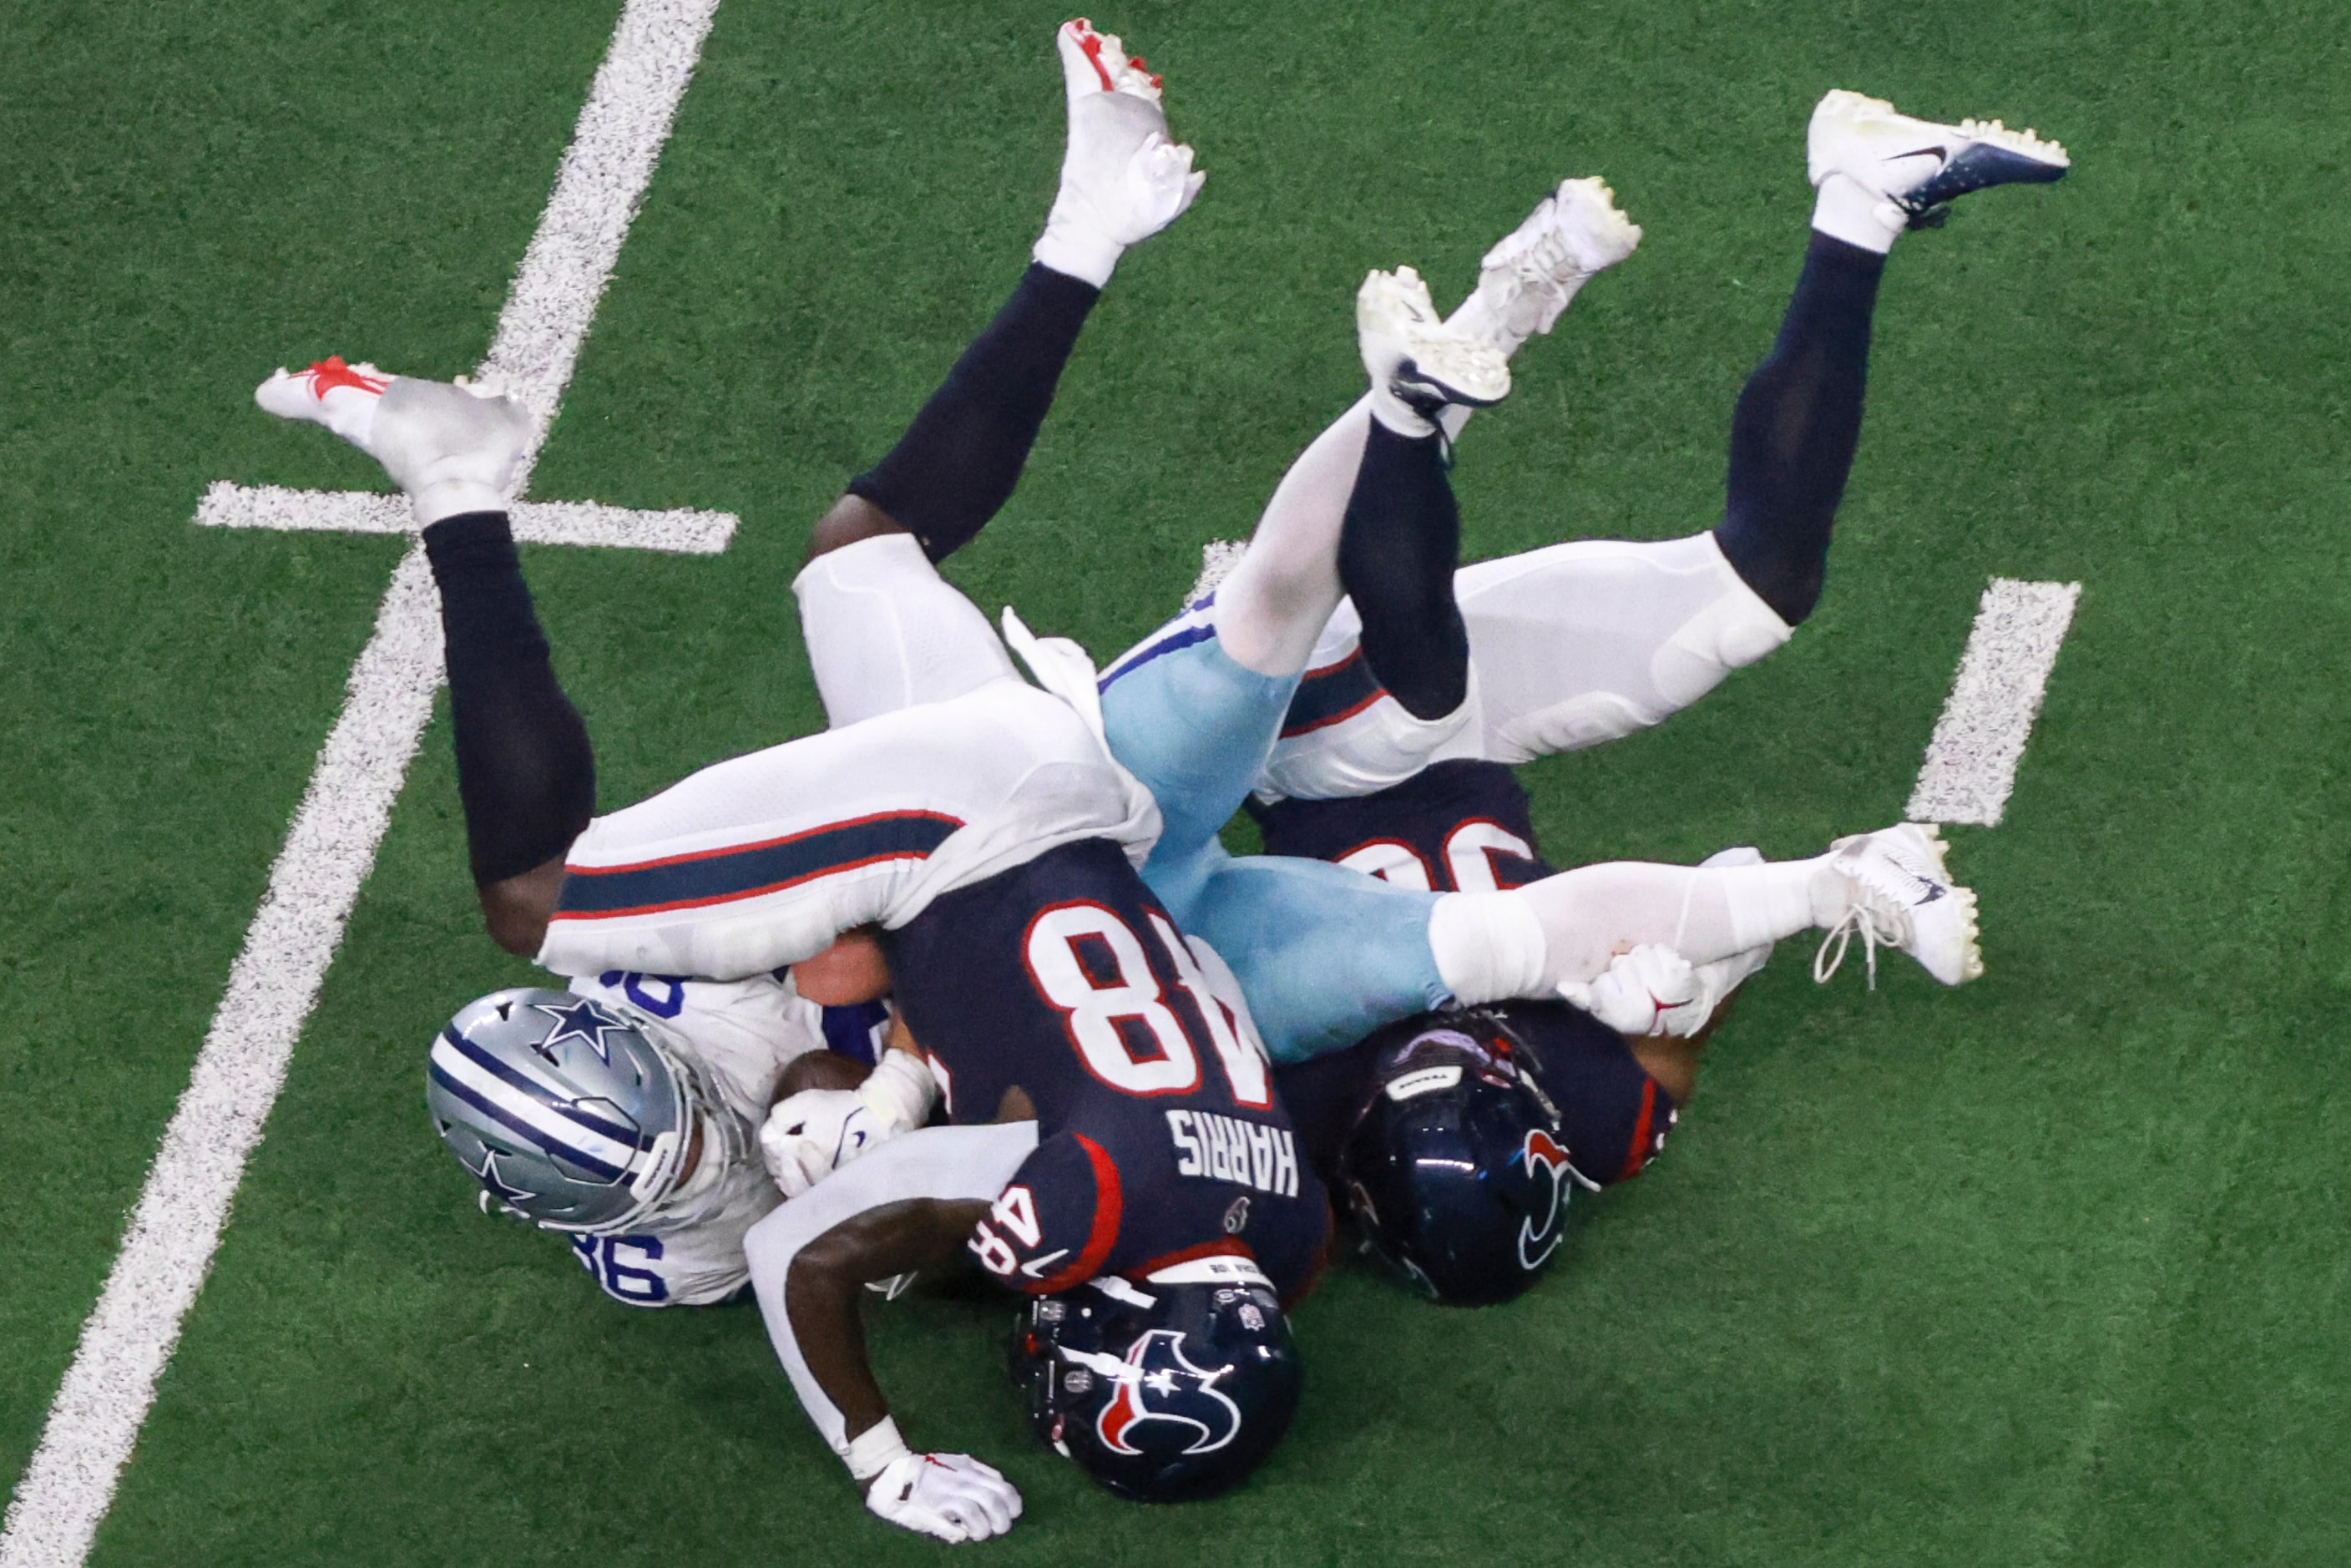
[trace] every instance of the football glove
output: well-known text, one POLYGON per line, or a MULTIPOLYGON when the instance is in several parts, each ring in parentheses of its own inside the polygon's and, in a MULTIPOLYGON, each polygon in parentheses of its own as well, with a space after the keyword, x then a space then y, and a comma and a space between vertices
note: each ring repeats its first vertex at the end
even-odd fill
POLYGON ((774 1106, 760 1133, 761 1158, 786 1197, 799 1197, 825 1176, 894 1134, 855 1092, 815 1089, 793 1094, 774 1106))
POLYGON ((893 1460, 869 1481, 864 1495, 868 1510, 889 1522, 953 1543, 983 1540, 1007 1532, 1023 1510, 1019 1491, 995 1469, 967 1455, 909 1452, 893 1460))
POLYGON ((1687 1038, 1702 1030, 1729 995, 1767 960, 1773 947, 1768 943, 1721 960, 1694 967, 1674 948, 1646 944, 1615 958, 1608 969, 1588 985, 1568 981, 1559 988, 1562 997, 1619 1032, 1631 1037, 1667 1036, 1687 1038))
POLYGON ((796 1198, 824 1176, 882 1143, 926 1122, 936 1097, 936 1082, 924 1061, 909 1051, 887 1050, 863 1085, 855 1091, 807 1090, 789 1097, 773 1107, 759 1134, 762 1159, 785 1197, 796 1198))

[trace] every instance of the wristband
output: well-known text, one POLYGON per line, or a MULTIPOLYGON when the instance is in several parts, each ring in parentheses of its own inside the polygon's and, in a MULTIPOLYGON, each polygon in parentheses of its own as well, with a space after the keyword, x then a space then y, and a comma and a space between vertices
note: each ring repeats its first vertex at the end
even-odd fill
POLYGON ((910 1456, 912 1451, 904 1441, 893 1417, 885 1416, 883 1419, 850 1441, 841 1455, 854 1479, 862 1487, 899 1459, 910 1456))
POLYGON ((936 1096, 936 1082, 925 1061, 907 1051, 888 1049, 857 1092, 862 1103, 894 1132, 909 1131, 926 1123, 936 1096))

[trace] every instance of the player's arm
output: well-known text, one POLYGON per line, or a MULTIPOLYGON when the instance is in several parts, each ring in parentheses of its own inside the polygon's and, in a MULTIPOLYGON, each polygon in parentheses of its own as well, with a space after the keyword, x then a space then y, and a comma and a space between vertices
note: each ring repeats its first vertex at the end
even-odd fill
POLYGON ((1562 986, 1564 998, 1625 1036, 1637 1061, 1680 1106, 1694 1090, 1700 1051, 1722 1020, 1739 986, 1767 961, 1771 946, 1767 945, 1705 965, 1692 966, 1672 948, 1644 945, 1618 956, 1604 973, 1588 985, 1562 986))
POLYGON ((761 1155, 772 1176, 788 1197, 796 1197, 833 1171, 901 1134, 925 1125, 939 1098, 935 1078, 900 1016, 893 1016, 880 1060, 870 1069, 829 1052, 811 1052, 795 1061, 778 1084, 778 1097, 760 1132, 761 1155))
POLYGON ((785 1292, 791 1325, 816 1383, 841 1410, 852 1444, 891 1414, 867 1359, 859 1309, 863 1285, 913 1271, 941 1269, 955 1261, 989 1207, 987 1201, 915 1199, 885 1205, 845 1220, 812 1241, 797 1255, 789 1272, 785 1292))
POLYGON ((894 1523, 956 1542, 1003 1533, 1020 1511, 1019 1494, 994 1469, 966 1456, 916 1452, 904 1442, 867 1359, 860 1316, 864 1284, 914 1270, 935 1269, 957 1256, 1002 1186, 1036 1146, 1034 1124, 933 1129, 898 1141, 780 1207, 750 1230, 744 1246, 769 1338, 811 1420, 850 1469, 872 1511, 894 1523))
POLYGON ((1626 1037, 1635 1061, 1664 1089, 1677 1107, 1687 1107, 1694 1092, 1702 1051, 1735 1004, 1736 997, 1725 998, 1694 1033, 1685 1036, 1663 1033, 1626 1037))

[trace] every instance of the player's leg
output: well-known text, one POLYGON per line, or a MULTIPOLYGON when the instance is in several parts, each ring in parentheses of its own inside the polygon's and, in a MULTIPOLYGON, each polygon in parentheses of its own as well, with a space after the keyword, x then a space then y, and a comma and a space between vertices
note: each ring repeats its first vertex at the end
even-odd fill
POLYGON ((809 566, 796 583, 807 643, 831 722, 836 726, 912 703, 944 700, 1012 672, 1007 655, 986 619, 931 568, 977 535, 1013 493, 1082 326, 1123 250, 1167 225, 1188 205, 1204 177, 1191 170, 1191 150, 1169 140, 1157 79, 1125 56, 1118 39, 1075 20, 1057 34, 1066 92, 1069 133, 1060 191, 1029 266, 1009 300, 961 356, 890 452, 861 476, 813 530, 809 566))
POLYGON ((519 563, 507 517, 515 479, 530 434, 528 416, 506 399, 459 385, 394 376, 331 358, 294 375, 281 370, 256 392, 267 413, 322 424, 377 458, 411 499, 439 590, 459 784, 473 873, 491 935, 510 952, 536 953, 561 880, 564 852, 594 814, 594 757, 584 724, 559 685, 519 563))
POLYGON ((1911 954, 1938 979, 1955 985, 1980 974, 1973 893, 1951 882, 1934 831, 1910 824, 1837 841, 1827 854, 1798 862, 1678 866, 1638 862, 1591 865, 1509 892, 1437 894, 1411 891, 1325 862, 1265 856, 1228 861, 1211 872, 1186 924, 1231 967, 1272 1058, 1288 1063, 1344 1047, 1389 1021, 1445 1006, 1555 996, 1562 983, 1590 984, 1621 954, 1646 944, 1672 947, 1696 966, 1721 961, 1809 929, 1830 932, 1815 977, 1833 975, 1852 936, 1862 936, 1875 977, 1875 947, 1882 943, 1911 954))
MULTIPOLYGON (((1651 544, 1584 540, 1468 568, 1457 590, 1470 646, 1472 720, 1427 759, 1463 756, 1511 763, 1598 744, 1658 723, 1780 645, 1811 612, 1820 593, 1835 512, 1858 442, 1877 277, 1895 237, 1941 204, 1990 184, 2055 180, 2066 168, 2062 148, 1990 125, 1932 126, 1850 93, 1831 93, 1815 111, 1810 131, 1810 175, 1819 190, 1806 259, 1773 349, 1745 386, 1734 414, 1725 520, 1712 534, 1651 544)), ((1411 716, 1349 664, 1361 636, 1350 604, 1334 619, 1267 771, 1266 789, 1307 798, 1367 793, 1402 779, 1391 728, 1409 737, 1411 716)))
MULTIPOLYGON (((1245 797, 1266 756, 1320 629, 1340 601, 1340 538, 1368 448, 1352 411, 1308 447, 1280 485, 1239 561, 1215 591, 1112 665, 1102 680, 1103 713, 1113 753, 1150 789, 1163 813, 1164 833, 1144 874, 1181 922, 1213 862, 1217 833, 1245 797)), ((1446 328, 1416 275, 1403 268, 1397 275, 1373 273, 1358 297, 1359 338, 1373 386, 1371 420, 1407 425, 1435 440, 1432 417, 1452 403, 1493 402, 1509 390, 1506 362, 1491 346, 1446 328)))

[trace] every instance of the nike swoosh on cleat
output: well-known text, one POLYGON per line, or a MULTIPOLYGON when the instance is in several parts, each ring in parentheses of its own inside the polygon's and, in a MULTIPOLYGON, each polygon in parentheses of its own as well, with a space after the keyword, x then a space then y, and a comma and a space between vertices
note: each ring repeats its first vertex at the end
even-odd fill
POLYGON ((1949 161, 1949 153, 1943 148, 1936 144, 1907 152, 1890 156, 1883 161, 1893 162, 1916 156, 1931 155, 1938 159, 1938 167, 1949 161))

